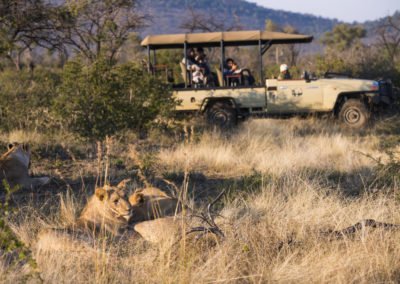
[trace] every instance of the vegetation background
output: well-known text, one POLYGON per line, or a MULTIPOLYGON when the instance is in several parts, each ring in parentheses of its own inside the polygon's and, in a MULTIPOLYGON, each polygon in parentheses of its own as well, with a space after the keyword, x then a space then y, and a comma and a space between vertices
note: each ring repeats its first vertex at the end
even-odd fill
MULTIPOLYGON (((400 224, 398 205, 400 120, 396 114, 378 119, 371 128, 356 134, 347 132, 330 120, 304 119, 249 120, 228 135, 205 127, 197 121, 171 121, 172 109, 176 103, 171 97, 170 85, 161 77, 148 76, 146 57, 139 45, 143 30, 148 29, 162 6, 169 14, 185 7, 185 17, 175 17, 171 25, 177 29, 193 32, 254 28, 247 25, 247 19, 255 16, 266 30, 292 32, 315 32, 317 44, 310 51, 298 45, 271 48, 264 61, 267 77, 276 76, 282 62, 290 64, 293 75, 298 76, 305 69, 321 77, 327 70, 369 79, 391 78, 395 86, 400 86, 400 17, 398 13, 375 22, 353 25, 302 15, 277 16, 245 1, 237 1, 236 11, 227 10, 222 1, 197 1, 194 6, 188 6, 186 1, 130 1, 126 0, 70 1, 0 1, 0 145, 15 141, 31 143, 33 151, 32 174, 53 176, 52 184, 37 190, 17 191, 4 185, 0 192, 0 281, 75 282, 221 282, 398 282, 400 278, 398 232, 377 230, 360 233, 353 238, 331 241, 321 237, 321 232, 343 228, 365 218, 400 224), (139 238, 127 240, 96 240, 91 246, 57 247, 57 239, 37 244, 37 234, 42 228, 64 226, 76 217, 106 167, 110 168, 108 179, 112 182, 128 177, 136 177, 134 189, 142 186, 135 174, 138 167, 131 147, 139 149, 144 172, 154 184, 167 187, 159 181, 166 177, 188 192, 190 201, 200 208, 224 188, 228 193, 218 205, 222 216, 219 222, 226 235, 225 240, 212 246, 207 243, 195 246, 185 245, 174 250, 148 244, 139 238), (208 4, 210 11, 222 10, 232 21, 204 10, 208 4), (301 19, 309 21, 312 25, 299 24, 301 19)), ((258 70, 251 48, 227 49, 227 56, 235 56, 242 67, 258 70)), ((177 68, 183 51, 165 51, 158 54, 158 63, 177 68)), ((219 64, 218 51, 207 50, 211 64, 219 64)), ((176 83, 181 81, 178 68, 173 76, 176 83)))

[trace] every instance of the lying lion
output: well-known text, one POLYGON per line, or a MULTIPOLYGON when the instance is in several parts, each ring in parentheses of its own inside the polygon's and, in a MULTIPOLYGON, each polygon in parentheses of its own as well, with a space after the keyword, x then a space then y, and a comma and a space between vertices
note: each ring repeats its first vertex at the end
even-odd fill
POLYGON ((122 182, 115 187, 106 185, 105 187, 96 188, 95 193, 88 201, 86 205, 82 211, 77 223, 78 227, 86 229, 96 230, 97 229, 104 230, 113 234, 114 235, 120 235, 126 227, 127 229, 128 223, 132 216, 132 208, 126 196, 125 186, 125 182, 122 182))
POLYGON ((31 154, 28 144, 22 144, 14 143, 8 145, 8 151, 0 157, 0 179, 1 181, 5 180, 12 188, 18 185, 22 188, 31 188, 43 185, 48 183, 50 179, 47 177, 34 178, 29 176, 29 170, 31 154))
MULTIPOLYGON (((114 236, 118 237, 124 234, 131 235, 132 229, 146 240, 152 242, 159 242, 163 240, 173 240, 181 230, 182 221, 187 220, 180 212, 182 208, 176 198, 171 197, 162 191, 153 187, 141 189, 137 191, 128 197, 127 179, 115 186, 107 186, 96 188, 95 192, 89 199, 76 221, 73 225, 72 232, 80 232, 94 237, 93 233, 99 232, 108 233, 114 236)), ((72 244, 77 241, 75 239, 67 236, 71 231, 71 227, 65 230, 61 229, 51 229, 43 230, 39 237, 39 243, 46 239, 64 235, 62 239, 67 240, 65 246, 68 247, 68 242, 72 244)))
POLYGON ((178 213, 180 213, 182 209, 181 205, 176 198, 171 197, 164 192, 157 188, 153 187, 146 187, 146 188, 138 190, 129 197, 129 202, 132 207, 132 216, 131 223, 135 223, 145 221, 161 218, 168 216, 173 216, 178 213))

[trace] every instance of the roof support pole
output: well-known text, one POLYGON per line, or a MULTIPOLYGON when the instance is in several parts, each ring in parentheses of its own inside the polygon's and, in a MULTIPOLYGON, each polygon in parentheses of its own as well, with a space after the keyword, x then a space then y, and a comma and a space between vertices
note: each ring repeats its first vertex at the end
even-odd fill
POLYGON ((222 86, 220 87, 224 87, 225 86, 224 73, 225 57, 225 51, 224 42, 222 39, 220 44, 221 52, 221 59, 220 68, 222 76, 222 86))
POLYGON ((151 71, 151 57, 150 48, 150 44, 149 46, 148 44, 147 49, 148 62, 147 65, 148 72, 150 75, 151 71))
POLYGON ((259 64, 260 80, 260 86, 263 86, 264 81, 263 68, 263 51, 262 42, 263 41, 259 40, 259 64))
POLYGON ((187 43, 185 40, 184 45, 184 50, 185 70, 184 74, 185 84, 185 88, 189 87, 188 86, 188 81, 187 74, 188 76, 187 72, 188 68, 187 51, 187 43))
POLYGON ((154 69, 157 63, 156 56, 156 49, 153 49, 153 69, 154 69))

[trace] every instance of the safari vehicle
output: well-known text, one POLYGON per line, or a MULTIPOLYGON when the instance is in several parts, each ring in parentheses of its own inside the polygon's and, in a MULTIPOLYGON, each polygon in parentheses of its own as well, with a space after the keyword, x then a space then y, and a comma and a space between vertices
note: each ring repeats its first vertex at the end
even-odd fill
MULTIPOLYGON (((288 80, 266 79, 263 74, 263 56, 272 45, 279 44, 287 44, 308 43, 313 40, 313 36, 262 31, 235 31, 231 32, 196 33, 188 34, 154 35, 147 36, 140 44, 147 48, 149 60, 156 67, 156 51, 162 49, 183 49, 186 63, 188 49, 194 47, 211 47, 220 49, 220 67, 215 70, 218 76, 218 85, 197 85, 192 83, 187 64, 180 63, 185 84, 174 85, 173 94, 180 102, 176 109, 177 112, 199 112, 204 115, 208 122, 223 127, 232 127, 238 119, 253 115, 271 116, 316 113, 331 113, 344 124, 351 128, 361 128, 367 124, 373 110, 380 105, 389 105, 392 101, 392 87, 390 82, 355 79, 330 73, 322 78, 312 78, 306 73, 301 80, 288 80), (259 65, 259 82, 252 82, 248 80, 237 80, 234 84, 223 78, 225 57, 225 48, 231 46, 256 46, 259 65)), ((152 72, 150 63, 147 68, 152 72)))

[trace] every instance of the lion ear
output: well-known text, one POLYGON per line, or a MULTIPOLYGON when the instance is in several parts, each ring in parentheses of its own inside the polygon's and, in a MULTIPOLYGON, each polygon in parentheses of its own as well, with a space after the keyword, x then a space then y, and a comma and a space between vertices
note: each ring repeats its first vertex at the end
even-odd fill
POLYGON ((96 188, 95 193, 96 197, 101 201, 102 201, 107 197, 107 193, 105 189, 101 188, 96 188))
POLYGON ((132 194, 129 198, 129 202, 132 206, 135 205, 142 204, 144 201, 144 195, 142 193, 138 193, 136 192, 132 194))

